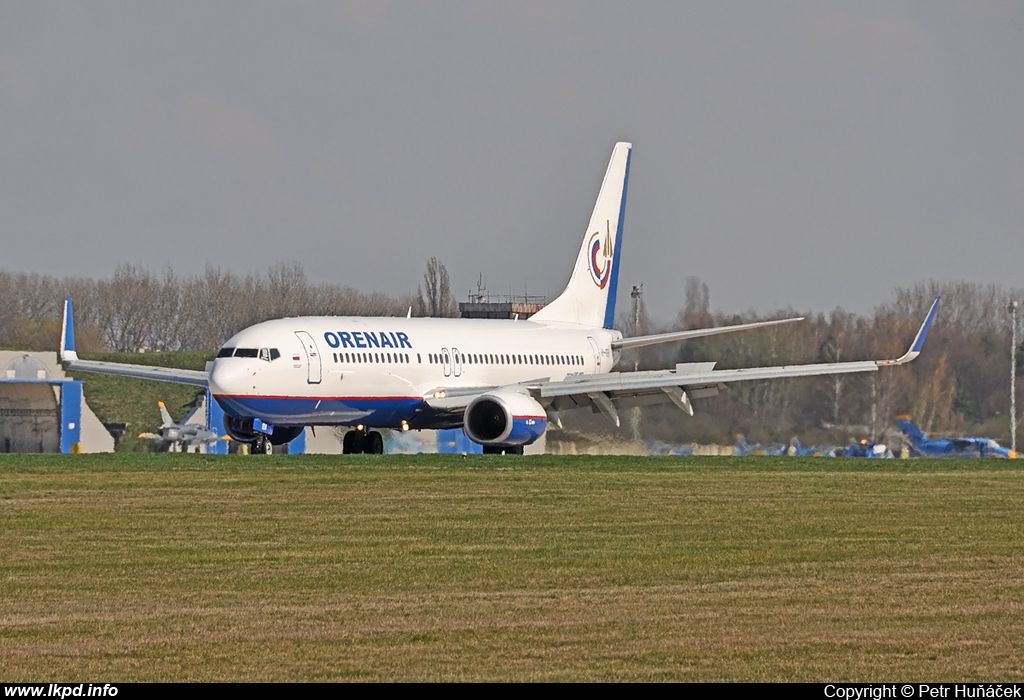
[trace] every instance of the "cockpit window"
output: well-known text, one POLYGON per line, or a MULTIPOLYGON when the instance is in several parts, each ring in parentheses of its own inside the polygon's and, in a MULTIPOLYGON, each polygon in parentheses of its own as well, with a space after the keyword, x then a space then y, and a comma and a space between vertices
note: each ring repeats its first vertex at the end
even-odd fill
POLYGON ((279 350, 275 348, 244 348, 222 347, 217 354, 218 358, 236 357, 251 358, 257 358, 270 362, 281 357, 279 350))

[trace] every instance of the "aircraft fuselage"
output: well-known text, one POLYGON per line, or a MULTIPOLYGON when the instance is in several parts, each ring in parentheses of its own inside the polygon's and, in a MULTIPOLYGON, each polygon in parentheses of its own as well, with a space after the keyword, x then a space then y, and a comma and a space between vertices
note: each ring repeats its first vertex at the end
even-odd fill
POLYGON ((436 428, 462 424, 450 414, 429 409, 424 400, 443 388, 448 395, 483 387, 505 386, 537 380, 557 381, 572 377, 609 372, 616 361, 610 344, 622 336, 617 331, 564 324, 544 324, 523 320, 333 317, 301 317, 268 321, 243 330, 226 342, 211 368, 209 384, 212 395, 229 415, 239 418, 256 418, 274 426, 332 425, 389 428, 436 428))

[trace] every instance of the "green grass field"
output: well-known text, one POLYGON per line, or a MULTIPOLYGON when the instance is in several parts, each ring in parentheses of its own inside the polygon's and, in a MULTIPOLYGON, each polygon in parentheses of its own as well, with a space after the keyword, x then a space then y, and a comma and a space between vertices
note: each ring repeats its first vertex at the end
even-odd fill
POLYGON ((1024 462, 690 458, 504 457, 220 457, 173 454, 122 454, 111 456, 0 455, 0 681, 590 680, 979 681, 1019 680, 1024 668, 1024 462))

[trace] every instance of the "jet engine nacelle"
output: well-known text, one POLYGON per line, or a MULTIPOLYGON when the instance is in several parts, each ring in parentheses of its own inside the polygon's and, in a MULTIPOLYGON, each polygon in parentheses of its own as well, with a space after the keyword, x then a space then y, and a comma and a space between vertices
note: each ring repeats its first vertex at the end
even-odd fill
POLYGON ((464 417, 464 429, 469 438, 478 444, 487 445, 527 445, 532 443, 545 433, 547 425, 547 416, 542 406, 530 396, 510 391, 497 391, 479 396, 467 406, 464 417))

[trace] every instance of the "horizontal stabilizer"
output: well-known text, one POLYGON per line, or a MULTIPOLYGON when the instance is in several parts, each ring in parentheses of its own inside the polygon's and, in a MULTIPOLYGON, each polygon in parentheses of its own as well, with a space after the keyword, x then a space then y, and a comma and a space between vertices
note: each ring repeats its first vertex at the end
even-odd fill
POLYGON ((804 320, 804 316, 793 318, 719 327, 678 331, 654 335, 625 338, 612 342, 612 350, 619 350, 646 346, 720 334, 773 326, 804 320))

